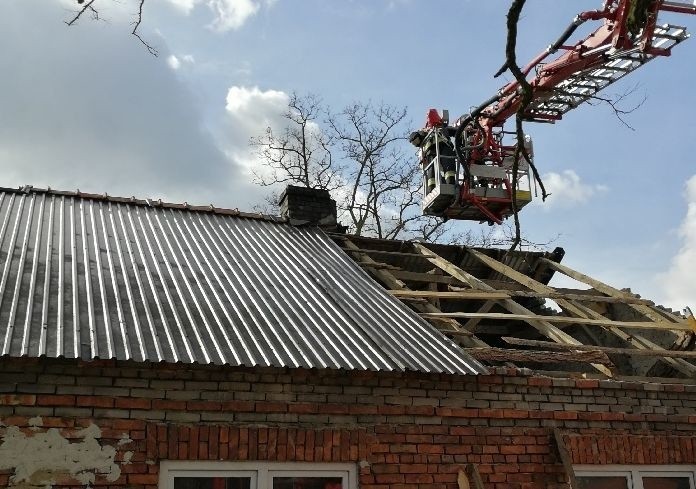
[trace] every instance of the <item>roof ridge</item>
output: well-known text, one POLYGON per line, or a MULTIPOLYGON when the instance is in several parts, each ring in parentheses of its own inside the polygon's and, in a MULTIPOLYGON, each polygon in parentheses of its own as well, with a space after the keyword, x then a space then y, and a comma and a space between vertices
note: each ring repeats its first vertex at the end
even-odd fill
POLYGON ((86 192, 82 192, 78 189, 75 191, 51 189, 51 187, 45 188, 40 188, 29 185, 25 185, 16 188, 6 187, 0 187, 0 192, 27 194, 43 194, 72 197, 77 197, 85 199, 116 203, 120 203, 152 208, 173 209, 186 210, 196 212, 203 212, 282 223, 288 223, 287 218, 267 214, 241 211, 237 208, 231 209, 227 208, 217 207, 212 204, 206 205, 191 205, 187 202, 179 203, 166 202, 161 199, 139 198, 134 196, 126 197, 112 196, 107 193, 99 194, 86 192))

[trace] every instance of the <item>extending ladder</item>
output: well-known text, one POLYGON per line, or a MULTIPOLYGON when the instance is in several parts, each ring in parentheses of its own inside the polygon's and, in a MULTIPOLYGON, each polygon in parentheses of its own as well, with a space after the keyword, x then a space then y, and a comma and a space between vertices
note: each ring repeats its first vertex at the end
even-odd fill
MULTIPOLYGON (((625 50, 614 50, 608 45, 604 57, 604 63, 579 73, 561 82, 546 96, 539 96, 527 106, 526 119, 537 122, 552 122, 561 118, 564 114, 585 102, 592 99, 602 90, 653 59, 660 55, 644 53, 639 46, 625 50)), ((689 38, 685 27, 665 24, 655 28, 652 40, 652 47, 667 51, 676 45, 689 38)))

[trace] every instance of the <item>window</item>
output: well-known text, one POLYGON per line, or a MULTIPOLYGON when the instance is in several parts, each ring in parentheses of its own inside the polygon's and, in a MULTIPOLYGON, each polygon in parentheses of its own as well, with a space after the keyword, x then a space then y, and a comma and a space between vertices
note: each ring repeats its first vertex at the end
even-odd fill
POLYGON ((275 463, 253 462, 183 462, 163 461, 160 467, 160 489, 357 489, 355 465, 350 464, 275 463))
POLYGON ((688 466, 670 466, 666 467, 656 466, 628 467, 620 466, 584 466, 574 468, 579 489, 696 489, 696 467, 688 466))

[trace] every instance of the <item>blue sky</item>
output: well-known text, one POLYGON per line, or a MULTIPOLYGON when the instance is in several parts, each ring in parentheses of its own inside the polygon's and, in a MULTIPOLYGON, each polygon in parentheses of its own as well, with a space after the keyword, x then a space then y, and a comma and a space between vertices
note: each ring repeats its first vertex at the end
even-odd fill
MULTIPOLYGON (((248 209, 263 198, 263 190, 251 184, 248 167, 257 164, 247 146, 249 137, 276 123, 289 92, 316 93, 335 109, 356 100, 374 100, 407 107, 414 126, 420 126, 429 107, 448 108, 455 118, 494 93, 505 80, 491 77, 503 61, 507 1, 329 0, 147 0, 141 33, 161 54, 155 59, 129 33, 137 1, 97 0, 104 23, 85 18, 69 29, 64 23, 76 6, 71 0, 6 0, 0 26, 4 77, 0 81, 0 164, 4 186, 29 185, 143 196, 248 209)), ((626 119, 636 130, 629 130, 604 106, 578 108, 557 125, 528 125, 526 130, 534 137, 536 161, 553 194, 546 204, 529 207, 520 216, 528 239, 541 242, 560 235, 552 245, 566 248, 566 263, 593 276, 677 308, 696 305, 696 174, 693 109, 696 105, 696 41, 691 40, 674 49, 673 56, 650 63, 608 91, 614 93, 638 85, 632 102, 647 101, 626 119)), ((520 27, 518 59, 528 60, 556 38, 577 12, 601 7, 601 0, 528 0, 520 27)), ((696 17, 671 15, 660 21, 681 24, 696 32, 696 17)))

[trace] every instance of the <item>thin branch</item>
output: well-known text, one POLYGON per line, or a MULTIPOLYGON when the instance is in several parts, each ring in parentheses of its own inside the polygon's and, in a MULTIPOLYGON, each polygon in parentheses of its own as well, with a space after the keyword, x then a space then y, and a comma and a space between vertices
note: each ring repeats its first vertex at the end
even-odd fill
POLYGON ((153 56, 158 57, 158 51, 143 39, 137 31, 142 21, 143 7, 145 0, 140 0, 139 3, 138 16, 131 33, 133 35, 142 43, 153 56))
POLYGON ((632 107, 627 109, 620 108, 618 104, 636 91, 637 85, 631 89, 619 95, 614 99, 607 97, 603 97, 596 95, 590 96, 587 102, 590 105, 595 105, 589 100, 595 100, 601 103, 605 103, 613 110, 614 114, 621 123, 630 130, 635 131, 635 129, 622 117, 633 112, 641 107, 647 101, 647 95, 643 94, 642 100, 632 107))
MULTIPOLYGON (((87 10, 92 10, 93 14, 96 13, 98 19, 98 14, 92 5, 96 0, 91 0, 86 4, 84 5, 82 9, 78 11, 72 20, 66 21, 66 25, 71 26, 76 23, 87 10)), ((79 0, 78 3, 82 3, 79 0)))
POLYGON ((516 55, 517 30, 520 14, 527 0, 513 0, 507 15, 507 25, 506 60, 503 67, 509 69, 519 84, 521 92, 521 102, 516 114, 516 133, 517 141, 513 163, 512 192, 512 208, 515 226, 515 237, 510 247, 511 252, 520 244, 521 234, 516 193, 520 157, 524 150, 523 115, 532 99, 532 89, 517 63, 516 55))

